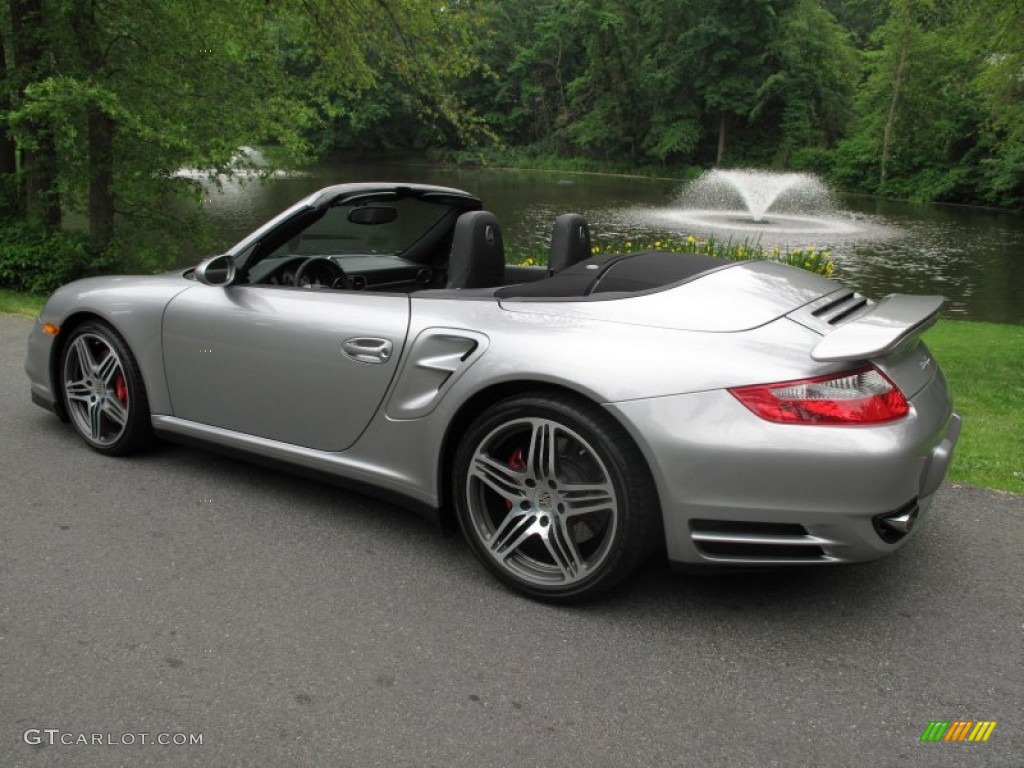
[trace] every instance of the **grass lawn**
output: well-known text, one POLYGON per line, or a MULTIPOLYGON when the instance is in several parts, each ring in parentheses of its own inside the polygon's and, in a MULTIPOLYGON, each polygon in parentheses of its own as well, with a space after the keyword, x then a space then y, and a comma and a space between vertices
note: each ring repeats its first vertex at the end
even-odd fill
POLYGON ((977 485, 1024 494, 1024 326, 942 320, 925 334, 925 339, 949 380, 956 408, 964 418, 964 425, 949 476, 950 481, 977 485))
MULTIPOLYGON (((949 480, 1024 494, 1024 326, 942 320, 926 334, 925 339, 944 370, 953 391, 956 408, 964 416, 964 426, 949 475, 949 480)), ((0 289, 0 312, 37 316, 45 299, 0 289)))
POLYGON ((45 297, 42 297, 0 289, 0 313, 21 314, 33 317, 37 316, 45 303, 45 297))

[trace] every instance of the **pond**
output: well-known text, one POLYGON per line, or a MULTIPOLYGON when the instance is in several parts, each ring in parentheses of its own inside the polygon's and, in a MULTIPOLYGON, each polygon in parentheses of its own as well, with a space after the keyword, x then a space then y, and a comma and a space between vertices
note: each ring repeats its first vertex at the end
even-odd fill
MULTIPOLYGON (((832 217, 842 225, 808 232, 749 228, 715 236, 720 240, 747 241, 793 248, 813 247, 830 250, 837 265, 836 278, 873 298, 896 292, 945 295, 944 316, 1004 323, 1024 323, 1024 216, 981 209, 893 202, 849 195, 836 200, 832 217)), ((672 180, 544 172, 498 171, 406 165, 356 165, 336 163, 321 165, 296 175, 273 178, 263 183, 232 184, 211 193, 208 208, 225 247, 306 194, 329 184, 369 180, 412 181, 452 186, 476 193, 500 220, 508 252, 521 253, 546 248, 555 216, 572 211, 587 217, 596 243, 629 239, 652 241, 664 235, 707 237, 700 220, 677 215, 684 210, 685 183, 672 180)))

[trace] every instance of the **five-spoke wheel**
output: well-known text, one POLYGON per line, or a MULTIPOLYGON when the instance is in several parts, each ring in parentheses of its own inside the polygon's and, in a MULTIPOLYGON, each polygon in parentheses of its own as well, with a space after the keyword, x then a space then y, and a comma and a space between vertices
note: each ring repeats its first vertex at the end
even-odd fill
POLYGON ((64 345, 60 367, 64 405, 72 424, 85 442, 98 451, 110 454, 125 454, 141 446, 150 436, 148 405, 141 377, 134 360, 122 339, 105 324, 93 322, 76 327, 64 345))
POLYGON ((502 401, 486 411, 470 427, 457 453, 455 464, 456 509, 463 529, 480 560, 505 583, 534 596, 555 600, 577 599, 603 591, 623 578, 648 553, 655 536, 655 496, 643 457, 617 424, 597 406, 558 395, 529 395, 502 401))

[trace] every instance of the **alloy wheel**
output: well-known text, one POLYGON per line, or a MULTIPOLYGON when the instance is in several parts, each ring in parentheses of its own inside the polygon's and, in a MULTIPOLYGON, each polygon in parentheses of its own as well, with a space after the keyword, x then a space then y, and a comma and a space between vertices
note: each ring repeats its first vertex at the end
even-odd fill
POLYGON ((107 340, 98 334, 88 332, 75 336, 64 355, 63 378, 68 413, 79 433, 89 442, 98 447, 111 446, 123 436, 128 424, 131 394, 127 383, 124 365, 119 355, 107 340))
POLYGON ((609 471, 593 446, 577 431, 549 418, 529 417, 511 420, 494 428, 478 443, 470 459, 466 487, 467 512, 475 534, 487 555, 503 570, 535 586, 570 586, 591 577, 608 558, 619 521, 619 502, 609 471))

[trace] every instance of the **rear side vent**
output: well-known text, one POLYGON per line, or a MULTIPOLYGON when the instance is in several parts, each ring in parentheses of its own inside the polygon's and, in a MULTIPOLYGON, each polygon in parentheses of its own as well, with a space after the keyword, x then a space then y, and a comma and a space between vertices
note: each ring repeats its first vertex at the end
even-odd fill
POLYGON ((827 555, 823 547, 835 542, 810 534, 802 525, 794 524, 694 519, 690 521, 691 537, 695 547, 702 555, 711 560, 755 564, 776 564, 817 562, 830 562, 836 559, 827 555))
POLYGON ((813 316, 831 325, 838 325, 866 306, 868 302, 866 298, 852 291, 845 291, 831 297, 828 302, 813 310, 813 316))

